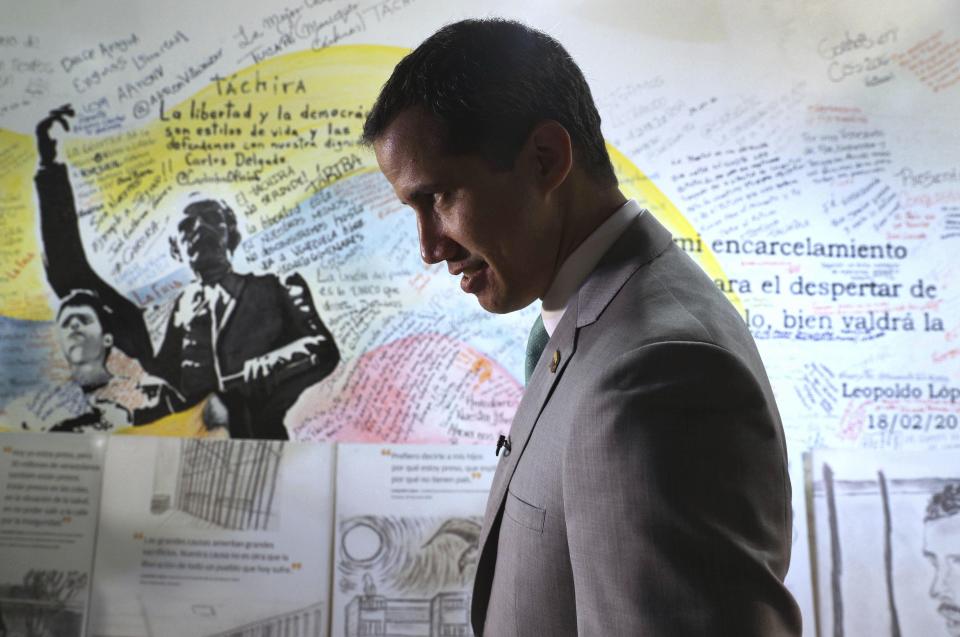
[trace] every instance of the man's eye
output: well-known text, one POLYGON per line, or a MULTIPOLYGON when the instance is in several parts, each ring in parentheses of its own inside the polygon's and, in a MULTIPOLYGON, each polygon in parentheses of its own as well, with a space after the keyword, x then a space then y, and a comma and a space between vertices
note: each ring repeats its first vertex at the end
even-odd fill
POLYGON ((413 197, 410 203, 411 207, 429 209, 433 208, 439 204, 442 197, 442 193, 420 192, 413 197))
POLYGON ((449 198, 448 193, 444 192, 437 192, 431 194, 431 202, 434 208, 445 207, 449 202, 449 198))

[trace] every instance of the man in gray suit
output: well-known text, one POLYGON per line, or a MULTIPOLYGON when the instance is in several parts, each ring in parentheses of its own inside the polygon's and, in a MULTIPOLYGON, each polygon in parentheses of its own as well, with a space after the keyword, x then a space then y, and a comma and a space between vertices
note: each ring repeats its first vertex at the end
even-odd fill
POLYGON ((446 261, 451 274, 462 274, 460 286, 490 312, 512 312, 540 298, 544 306, 528 342, 528 385, 500 457, 484 521, 471 611, 475 633, 494 636, 772 636, 800 634, 799 609, 782 583, 789 561, 791 529, 790 491, 782 426, 758 352, 738 313, 652 216, 620 193, 600 130, 600 119, 581 71, 557 41, 513 21, 463 21, 440 29, 397 65, 366 121, 364 136, 399 198, 416 212, 422 257, 428 264, 446 261))

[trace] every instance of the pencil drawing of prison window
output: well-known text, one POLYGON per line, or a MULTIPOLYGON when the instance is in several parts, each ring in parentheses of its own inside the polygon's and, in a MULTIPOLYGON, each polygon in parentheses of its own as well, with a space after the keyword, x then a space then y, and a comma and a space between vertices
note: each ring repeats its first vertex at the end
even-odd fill
POLYGON ((814 498, 821 635, 825 637, 853 637, 864 635, 960 637, 960 454, 941 454, 913 465, 905 452, 898 457, 861 454, 854 459, 839 453, 832 456, 819 456, 814 466, 814 498))
POLYGON ((259 619, 221 632, 211 633, 206 637, 322 637, 325 633, 325 621, 323 611, 323 602, 308 607, 259 619))
MULTIPOLYGON (((208 589, 204 594, 183 589, 172 597, 162 593, 143 595, 139 598, 141 614, 146 628, 140 633, 154 637, 326 637, 328 618, 327 601, 309 601, 314 592, 303 586, 298 590, 307 596, 291 599, 281 587, 266 589, 262 586, 246 586, 228 591, 228 585, 215 591, 208 589)), ((131 630, 114 629, 109 635, 136 633, 131 630)))
MULTIPOLYGON (((17 580, 8 577, 11 573, 0 574, 0 637, 78 637, 83 634, 83 617, 87 592, 88 574, 77 571, 64 571, 52 569, 30 569, 17 580)), ((6 565, 0 564, 0 571, 5 570, 6 565)))
POLYGON ((365 635, 421 635, 425 637, 470 635, 469 613, 470 603, 469 589, 476 567, 480 522, 475 517, 434 518, 382 516, 355 516, 339 521, 338 585, 344 601, 344 633, 349 637, 365 635))
POLYGON ((277 486, 283 454, 283 443, 279 441, 247 441, 184 439, 160 441, 154 478, 154 488, 150 508, 154 515, 168 515, 172 524, 200 527, 211 526, 237 530, 276 530, 279 518, 277 486))

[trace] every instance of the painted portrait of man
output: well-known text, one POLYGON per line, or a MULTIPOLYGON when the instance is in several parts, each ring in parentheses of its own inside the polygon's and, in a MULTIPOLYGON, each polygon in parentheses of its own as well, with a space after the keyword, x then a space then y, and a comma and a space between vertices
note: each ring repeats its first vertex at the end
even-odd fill
POLYGON ((952 637, 960 637, 960 483, 950 483, 932 496, 928 505, 924 521, 923 551, 935 570, 928 594, 937 605, 936 611, 944 618, 946 633, 952 637))

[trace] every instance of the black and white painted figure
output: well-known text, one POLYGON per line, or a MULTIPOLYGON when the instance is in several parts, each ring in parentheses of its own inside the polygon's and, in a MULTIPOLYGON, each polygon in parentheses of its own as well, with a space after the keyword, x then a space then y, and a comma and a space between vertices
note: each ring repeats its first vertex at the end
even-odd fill
POLYGON ((231 437, 286 438, 283 415, 304 389, 330 374, 340 357, 332 336, 320 319, 304 279, 296 273, 281 281, 274 275, 236 274, 229 259, 240 241, 235 214, 223 201, 197 198, 185 207, 175 240, 171 244, 173 254, 188 263, 196 277, 177 297, 163 340, 154 360, 153 372, 180 387, 191 403, 215 392, 228 410, 231 437))
POLYGON ((184 209, 172 245, 174 256, 187 262, 195 277, 176 298, 158 349, 154 350, 141 308, 105 282, 87 261, 80 235, 77 212, 65 164, 56 162, 56 143, 49 133, 56 122, 68 129, 72 110, 66 106, 53 112, 36 126, 41 165, 35 179, 39 198, 45 269, 51 286, 61 299, 75 289, 93 290, 114 312, 116 327, 112 344, 139 362, 145 370, 173 386, 185 399, 184 406, 192 406, 209 397, 206 421, 226 421, 231 437, 285 439, 289 437, 283 422, 286 412, 303 390, 325 378, 339 363, 339 352, 332 336, 319 317, 304 279, 295 273, 282 280, 273 275, 239 274, 232 269, 231 257, 241 239, 235 214, 225 202, 196 196, 184 209))
POLYGON ((113 344, 113 334, 106 329, 106 308, 101 304, 93 292, 76 290, 61 302, 56 319, 58 342, 69 366, 73 380, 85 388, 101 385, 109 380, 110 374, 106 367, 106 359, 113 344))
POLYGON ((929 593, 938 605, 937 612, 945 619, 947 634, 953 637, 960 637, 960 483, 952 483, 946 485, 941 491, 933 495, 928 505, 924 521, 924 554, 931 562, 935 570, 929 593))
POLYGON ((115 328, 110 308, 104 305, 95 292, 87 290, 75 290, 62 300, 56 319, 58 341, 70 371, 71 379, 82 389, 90 409, 55 424, 49 430, 58 431, 110 430, 121 427, 148 423, 179 410, 184 404, 183 396, 161 379, 145 374, 136 380, 116 375, 107 367, 107 360, 114 342, 113 332, 115 328))
POLYGON ((132 374, 123 365, 119 371, 112 370, 108 362, 114 343, 112 313, 95 292, 88 290, 75 290, 62 300, 55 319, 57 341, 68 367, 70 378, 18 397, 3 408, 5 417, 27 431, 106 432, 151 422, 182 409, 184 398, 166 382, 142 371, 132 374))

